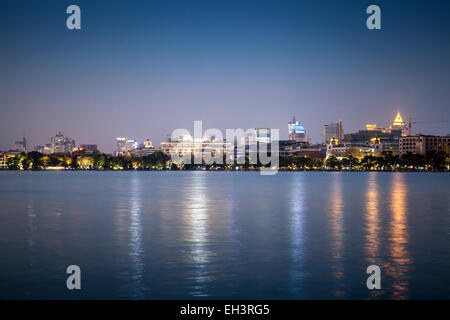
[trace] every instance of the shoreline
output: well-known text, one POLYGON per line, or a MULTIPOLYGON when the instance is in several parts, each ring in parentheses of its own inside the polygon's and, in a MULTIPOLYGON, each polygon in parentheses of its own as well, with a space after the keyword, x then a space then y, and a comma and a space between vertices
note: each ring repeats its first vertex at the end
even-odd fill
MULTIPOLYGON (((255 173, 259 174, 261 170, 248 170, 244 169, 236 170, 201 170, 197 169, 181 170, 165 170, 125 169, 120 170, 108 169, 104 170, 86 169, 52 169, 30 170, 0 169, 0 172, 174 172, 178 173, 183 172, 218 172, 237 173, 244 172, 255 173)), ((337 172, 354 173, 366 173, 370 172, 383 173, 399 173, 450 173, 450 170, 382 170, 285 170, 281 169, 276 171, 276 173, 287 173, 310 172, 328 172, 333 173, 337 172)))

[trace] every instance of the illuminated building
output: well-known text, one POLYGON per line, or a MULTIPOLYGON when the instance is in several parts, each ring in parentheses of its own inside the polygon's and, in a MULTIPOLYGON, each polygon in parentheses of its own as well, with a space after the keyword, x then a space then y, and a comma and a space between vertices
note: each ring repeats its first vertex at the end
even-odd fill
POLYGON ((150 139, 146 139, 144 142, 144 148, 153 148, 153 147, 152 143, 150 139))
POLYGON ((294 155, 301 157, 307 157, 316 160, 323 160, 325 157, 325 152, 320 145, 312 146, 307 145, 309 144, 299 143, 292 140, 279 140, 279 157, 288 157, 294 155))
POLYGON ((292 120, 288 123, 288 134, 289 140, 300 142, 307 143, 306 129, 296 120, 294 115, 292 120))
POLYGON ((34 147, 34 151, 37 152, 44 154, 45 152, 45 147, 41 145, 36 146, 34 147))
POLYGON ((44 154, 50 154, 51 152, 51 144, 46 144, 44 147, 44 154))
POLYGON ((75 140, 68 137, 64 137, 64 135, 60 132, 59 132, 55 135, 56 136, 51 138, 51 142, 49 148, 48 153, 70 153, 75 147, 75 140))
POLYGON ((330 138, 329 144, 337 146, 338 145, 339 145, 340 140, 336 138, 332 138, 331 140, 330 138))
POLYGON ((138 148, 130 152, 135 157, 143 157, 148 156, 155 153, 160 152, 163 150, 160 148, 147 148, 143 147, 145 148, 138 148))
POLYGON ((131 151, 131 154, 136 157, 143 157, 162 151, 162 149, 158 148, 154 148, 152 143, 150 139, 146 139, 142 145, 138 148, 135 149, 131 151))
POLYGON ((77 154, 94 154, 98 153, 98 149, 96 144, 80 144, 80 146, 79 148, 75 148, 73 149, 73 153, 77 154))
POLYGON ((138 142, 136 140, 132 139, 127 139, 127 140, 125 144, 125 152, 130 152, 138 148, 138 142))
POLYGON ((306 134, 306 130, 300 123, 296 122, 296 123, 292 128, 291 132, 289 136, 289 140, 295 141, 297 142, 308 143, 307 137, 306 134))
POLYGON ((419 135, 417 136, 406 136, 399 139, 399 154, 414 153, 424 155, 432 151, 437 152, 443 151, 449 154, 450 150, 450 136, 437 136, 419 135))
POLYGON ((88 153, 97 153, 98 151, 98 149, 97 144, 80 144, 80 149, 88 153))
POLYGON ((399 138, 408 133, 408 126, 403 121, 399 113, 398 113, 394 120, 393 124, 388 128, 377 127, 375 124, 367 124, 365 130, 360 130, 355 133, 344 134, 344 138, 343 142, 349 145, 364 147, 371 147, 381 151, 391 151, 395 153, 399 151, 398 147, 399 145, 399 138))
POLYGON ((290 136, 293 131, 293 128, 294 126, 299 124, 298 121, 297 122, 294 115, 293 118, 289 123, 288 121, 288 136, 290 136))
POLYGON ((399 112, 397 115, 394 120, 393 124, 389 127, 390 131, 396 130, 400 130, 402 132, 402 136, 407 136, 408 134, 408 126, 403 120, 399 112))
POLYGON ((123 156, 129 153, 131 154, 134 150, 138 148, 138 143, 137 141, 133 139, 129 139, 125 137, 117 137, 116 140, 116 148, 115 155, 118 156, 123 156))
POLYGON ((226 155, 228 149, 232 149, 232 144, 225 141, 221 141, 212 137, 207 136, 203 137, 200 141, 195 140, 191 135, 182 135, 175 140, 167 139, 167 141, 161 143, 161 151, 166 154, 170 155, 174 152, 178 153, 179 157, 188 154, 194 155, 197 154, 209 153, 213 156, 218 152, 222 152, 222 154, 226 155))
POLYGON ((8 167, 8 159, 13 158, 16 156, 12 154, 0 154, 0 169, 7 169, 8 167))
POLYGON ((116 140, 116 148, 115 155, 117 156, 121 156, 125 155, 126 151, 126 144, 127 138, 123 137, 117 137, 116 140))
POLYGON ((360 159, 367 155, 375 155, 379 154, 381 150, 377 149, 376 147, 370 146, 356 146, 341 144, 337 145, 327 144, 326 159, 332 156, 336 157, 340 160, 345 157, 353 156, 354 157, 360 159))
POLYGON ((327 144, 334 138, 340 140, 342 140, 344 137, 342 122, 339 120, 338 122, 325 125, 324 126, 324 130, 323 134, 324 138, 324 143, 327 144))

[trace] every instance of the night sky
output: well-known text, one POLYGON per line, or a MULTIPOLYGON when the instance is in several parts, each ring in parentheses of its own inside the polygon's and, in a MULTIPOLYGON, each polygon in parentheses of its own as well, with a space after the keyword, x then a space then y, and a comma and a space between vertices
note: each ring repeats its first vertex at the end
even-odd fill
MULTIPOLYGON (((77 145, 96 143, 103 152, 112 153, 117 135, 140 140, 149 138, 157 145, 176 128, 193 129, 193 120, 203 120, 204 128, 237 128, 264 127, 279 128, 281 137, 287 139, 287 123, 294 115, 305 127, 312 142, 320 142, 324 124, 342 119, 345 133, 364 128, 366 122, 388 127, 398 110, 407 121, 409 115, 417 120, 447 120, 450 98, 450 1, 316 1, 185 0, 181 1, 82 1, 78 0, 62 1, 3 0, 0 5, 0 150, 7 150, 25 134, 31 148, 39 144, 46 144, 59 131, 76 140, 77 145), (71 4, 79 4, 82 14, 82 30, 71 31, 66 28, 66 7, 71 4), (367 30, 365 10, 371 3, 381 6, 382 30, 367 30)), ((450 133, 450 123, 416 125, 414 133, 445 135, 450 133)))

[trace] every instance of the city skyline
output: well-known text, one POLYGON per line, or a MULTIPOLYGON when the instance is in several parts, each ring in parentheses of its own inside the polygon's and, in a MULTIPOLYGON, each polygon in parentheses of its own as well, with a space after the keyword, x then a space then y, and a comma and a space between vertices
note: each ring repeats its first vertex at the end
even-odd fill
MULTIPOLYGON (((76 145, 82 148, 82 146, 96 146, 96 150, 98 144, 94 142, 86 143, 82 143, 75 144, 76 139, 68 137, 65 138, 61 131, 58 131, 55 136, 49 138, 50 144, 45 143, 34 145, 27 144, 25 135, 21 138, 24 140, 15 141, 9 150, 21 151, 38 151, 42 153, 49 153, 44 151, 44 148, 48 147, 51 153, 58 153, 53 150, 56 146, 53 146, 55 140, 61 140, 60 145, 65 150, 60 152, 72 152, 72 149, 77 150, 76 145), (63 138, 64 144, 69 143, 71 148, 63 147, 63 138), (20 148, 16 147, 20 144, 20 148)), ((322 141, 312 141, 309 136, 309 130, 302 125, 300 121, 298 121, 294 115, 292 120, 286 123, 287 131, 287 138, 283 138, 283 128, 265 128, 268 130, 277 129, 281 132, 279 140, 294 140, 303 141, 308 144, 317 145, 325 145, 331 142, 326 137, 325 131, 321 135, 322 141), (301 128, 302 136, 300 140, 291 135, 292 131, 297 127, 301 128), (329 141, 325 143, 324 138, 329 141)), ((97 149, 105 154, 113 154, 117 153, 117 140, 122 139, 126 142, 132 142, 135 150, 140 145, 144 146, 147 143, 153 144, 153 139, 149 135, 142 139, 137 139, 133 136, 119 136, 114 138, 114 146, 112 151, 97 149)), ((416 123, 410 119, 405 122, 398 111, 390 125, 385 128, 397 125, 402 125, 406 131, 407 126, 413 131, 412 122, 414 126, 421 123, 420 121, 416 123), (400 120, 401 124, 398 123, 400 120)), ((323 130, 332 126, 340 126, 337 132, 338 137, 333 138, 343 139, 344 133, 349 133, 349 131, 344 131, 342 118, 334 122, 326 123, 322 125, 323 130)), ((354 131, 362 130, 372 128, 384 129, 384 126, 372 123, 368 123, 354 131)), ((412 136, 425 135, 434 136, 426 131, 424 132, 407 132, 412 136)), ((447 124, 447 121, 440 120, 436 121, 422 121, 434 125, 443 123, 447 124)), ((169 133, 164 140, 156 144, 156 149, 163 145, 171 135, 169 133)), ((258 130, 256 127, 248 127, 244 128, 232 128, 246 130, 252 128, 258 130)), ((203 128, 204 131, 211 128, 203 128)), ((190 132, 190 128, 185 128, 190 132)), ((403 135, 408 135, 405 131, 403 135)), ((7 151, 7 149, 1 151, 7 151)), ((450 134, 445 135, 449 136, 450 134)))
MULTIPOLYGON (((116 1, 100 2, 76 1, 82 11, 82 30, 70 31, 65 27, 67 1, 36 3, 17 1, 6 4, 4 10, 9 16, 0 19, 1 41, 6 44, 0 55, 4 71, 0 76, 2 116, 1 121, 0 150, 8 150, 13 142, 25 135, 30 146, 42 145, 59 131, 83 144, 97 144, 99 149, 108 153, 114 150, 114 137, 127 136, 142 142, 149 137, 158 146, 175 127, 191 130, 193 121, 202 120, 205 126, 220 129, 258 127, 280 128, 280 139, 288 139, 285 125, 294 115, 307 130, 312 142, 322 142, 323 125, 342 118, 346 132, 354 132, 371 122, 383 127, 392 122, 391 115, 400 112, 406 121, 410 116, 419 120, 442 120, 450 102, 449 78, 450 64, 448 60, 450 23, 445 14, 448 3, 442 3, 438 11, 435 4, 415 1, 377 2, 382 11, 383 30, 371 31, 365 27, 367 1, 300 3, 293 1, 266 2, 242 1, 214 2, 199 1, 191 3, 181 2, 121 3, 116 1), (20 13, 23 18, 19 20, 11 18, 20 13)), ((448 124, 436 124, 432 126, 417 126, 415 133, 445 135, 449 134, 448 124)))

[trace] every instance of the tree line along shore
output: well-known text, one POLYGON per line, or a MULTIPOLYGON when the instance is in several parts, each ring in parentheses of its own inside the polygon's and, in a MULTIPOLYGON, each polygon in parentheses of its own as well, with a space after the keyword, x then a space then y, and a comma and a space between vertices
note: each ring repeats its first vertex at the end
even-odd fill
MULTIPOLYGON (((38 152, 31 152, 27 154, 23 153, 8 158, 2 169, 7 170, 211 170, 215 171, 258 170, 262 167, 270 167, 270 165, 263 165, 258 161, 254 165, 248 156, 229 165, 224 160, 222 164, 198 164, 178 162, 174 163, 168 155, 159 152, 143 157, 133 157, 127 156, 121 157, 105 154, 50 154, 46 155, 38 152)), ((450 156, 444 152, 431 152, 425 155, 410 153, 401 156, 390 152, 385 152, 378 156, 369 155, 359 158, 351 156, 339 158, 332 156, 327 159, 315 159, 303 156, 293 155, 286 157, 280 157, 277 169, 283 171, 297 171, 301 170, 318 171, 449 171, 450 165, 450 156)))

